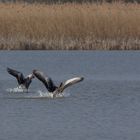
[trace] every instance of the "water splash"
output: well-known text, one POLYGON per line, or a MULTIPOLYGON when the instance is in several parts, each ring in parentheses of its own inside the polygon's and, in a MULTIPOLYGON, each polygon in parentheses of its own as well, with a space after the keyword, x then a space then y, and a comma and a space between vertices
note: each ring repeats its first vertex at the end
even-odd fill
POLYGON ((7 92, 14 93, 21 93, 28 92, 28 90, 27 89, 20 86, 19 86, 15 88, 10 88, 6 89, 7 92))
POLYGON ((37 95, 34 95, 26 96, 26 98, 35 99, 39 98, 37 99, 44 98, 62 98, 67 97, 71 94, 67 93, 63 93, 59 94, 54 97, 53 94, 54 93, 49 92, 45 92, 38 90, 37 93, 37 95))
MULTIPOLYGON (((17 96, 19 97, 12 96, 15 98, 13 99, 17 98, 20 99, 18 98, 22 99, 20 98, 25 99, 34 99, 47 98, 62 98, 70 96, 70 94, 65 92, 58 94, 54 97, 53 94, 54 93, 38 90, 38 91, 33 93, 33 92, 28 92, 29 91, 28 90, 22 87, 19 86, 15 88, 10 88, 6 89, 7 92, 12 93, 22 93, 22 94, 24 93, 28 93, 26 92, 30 93, 27 95, 24 94, 25 95, 23 96, 17 96)), ((18 94, 20 95, 22 95, 20 94, 18 94)))
MULTIPOLYGON (((49 92, 44 92, 39 90, 38 92, 40 97, 43 97, 54 98, 53 93, 49 92)), ((59 94, 58 94, 54 97, 57 98, 61 98, 69 96, 69 94, 64 92, 59 94)))

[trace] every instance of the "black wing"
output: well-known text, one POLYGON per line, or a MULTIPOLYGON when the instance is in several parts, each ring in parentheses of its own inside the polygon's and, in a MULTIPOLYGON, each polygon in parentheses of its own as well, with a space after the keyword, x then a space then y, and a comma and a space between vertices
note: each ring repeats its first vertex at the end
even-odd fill
POLYGON ((33 74, 43 83, 49 92, 51 92, 55 91, 56 87, 57 88, 53 82, 50 77, 45 76, 44 73, 38 70, 33 70, 33 74))
POLYGON ((18 82, 18 84, 23 84, 25 80, 25 79, 22 73, 18 71, 14 70, 10 68, 7 68, 7 72, 15 77, 16 77, 16 78, 18 82))

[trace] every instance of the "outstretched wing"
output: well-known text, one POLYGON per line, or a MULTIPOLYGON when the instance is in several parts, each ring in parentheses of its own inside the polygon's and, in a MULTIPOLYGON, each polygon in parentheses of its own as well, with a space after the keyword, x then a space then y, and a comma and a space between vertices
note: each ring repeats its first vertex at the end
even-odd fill
POLYGON ((85 79, 82 77, 77 77, 70 79, 60 84, 59 88, 61 93, 62 92, 63 92, 64 89, 79 82, 83 81, 85 79))
POLYGON ((49 92, 52 92, 57 88, 53 82, 50 77, 44 75, 44 73, 38 70, 33 70, 33 74, 43 83, 49 92))
POLYGON ((16 77, 16 78, 18 82, 18 84, 20 84, 24 83, 25 78, 24 77, 22 73, 13 69, 9 68, 7 68, 7 72, 15 77, 16 77))

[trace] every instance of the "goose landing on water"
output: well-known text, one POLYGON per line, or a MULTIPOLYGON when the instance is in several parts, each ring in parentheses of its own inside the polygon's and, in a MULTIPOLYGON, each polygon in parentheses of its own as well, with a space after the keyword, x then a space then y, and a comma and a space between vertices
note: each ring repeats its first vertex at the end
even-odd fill
POLYGON ((32 74, 27 75, 27 77, 23 77, 25 76, 20 72, 16 70, 9 68, 7 68, 7 72, 16 78, 18 83, 18 87, 20 90, 21 92, 21 90, 26 91, 28 91, 28 89, 31 83, 33 78, 34 78, 34 75, 32 74))
POLYGON ((44 73, 38 70, 33 70, 34 77, 35 75, 45 86, 49 92, 53 93, 53 97, 55 97, 59 94, 63 92, 65 88, 66 89, 68 87, 81 81, 83 81, 84 78, 82 77, 76 77, 68 80, 64 82, 61 82, 59 86, 58 87, 55 85, 50 77, 44 75, 44 73))

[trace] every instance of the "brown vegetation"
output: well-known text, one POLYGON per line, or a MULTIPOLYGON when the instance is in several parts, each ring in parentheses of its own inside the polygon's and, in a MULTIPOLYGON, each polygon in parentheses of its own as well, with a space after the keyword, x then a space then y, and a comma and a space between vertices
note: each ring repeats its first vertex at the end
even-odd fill
POLYGON ((42 4, 28 4, 18 3, 14 4, 10 3, 5 4, 1 3, 0 6, 0 49, 56 49, 80 49, 89 50, 102 49, 106 50, 113 49, 140 49, 140 5, 135 3, 131 4, 119 3, 114 3, 110 4, 106 3, 99 4, 89 3, 77 4, 73 3, 48 5, 42 4))

